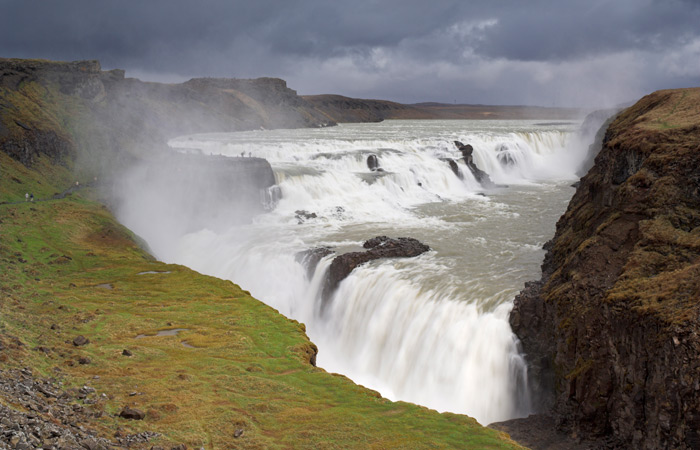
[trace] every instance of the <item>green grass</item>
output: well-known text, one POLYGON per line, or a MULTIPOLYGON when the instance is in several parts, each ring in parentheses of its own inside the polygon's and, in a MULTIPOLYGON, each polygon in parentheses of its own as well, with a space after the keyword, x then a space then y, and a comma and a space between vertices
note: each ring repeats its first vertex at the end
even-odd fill
POLYGON ((9 336, 19 337, 27 346, 0 353, 4 366, 30 366, 49 376, 60 370, 71 385, 89 384, 110 397, 99 404, 109 413, 117 413, 125 404, 147 411, 146 420, 135 423, 105 415, 97 425, 108 434, 125 425, 133 431, 150 429, 164 434, 163 442, 184 442, 191 448, 436 448, 518 448, 506 435, 482 427, 466 416, 443 414, 409 403, 391 402, 341 376, 330 374, 308 363, 316 348, 305 335, 303 325, 282 316, 232 283, 202 275, 184 267, 156 262, 138 246, 129 231, 120 226, 103 206, 78 196, 62 200, 0 206, 0 218, 4 237, 0 249, 0 287, 3 299, 0 308, 0 339, 9 342, 9 336), (70 341, 80 333, 91 340, 87 346, 75 348, 70 341), (159 330, 185 328, 175 336, 155 336, 159 330), (76 362, 81 355, 91 358, 91 364, 81 365, 76 362), (50 349, 48 354, 32 350, 38 346, 50 349), (171 273, 137 275, 148 270, 171 273), (132 350, 133 357, 122 356, 122 349, 132 350), (240 438, 232 437, 237 429, 245 430, 240 438))

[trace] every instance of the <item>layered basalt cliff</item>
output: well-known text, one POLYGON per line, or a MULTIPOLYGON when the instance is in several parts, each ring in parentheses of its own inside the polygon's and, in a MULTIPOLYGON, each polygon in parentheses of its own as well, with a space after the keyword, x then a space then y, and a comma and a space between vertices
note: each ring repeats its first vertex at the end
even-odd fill
POLYGON ((556 236, 548 243, 541 281, 529 283, 516 299, 510 321, 527 354, 539 409, 553 413, 559 428, 579 437, 606 438, 608 445, 632 448, 700 448, 700 437, 700 193, 700 89, 685 89, 652 93, 624 111, 609 125, 593 168, 584 176, 567 210, 557 224, 556 236))
MULTIPOLYGON (((0 58, 0 145, 7 154, 29 166, 43 153, 62 163, 75 157, 89 166, 88 158, 112 164, 124 158, 143 157, 164 147, 168 139, 185 134, 278 128, 317 127, 330 125, 328 118, 299 96, 280 79, 264 78, 254 80, 202 78, 179 84, 150 83, 126 77, 123 70, 102 71, 98 61, 60 62, 0 58), (81 154, 90 154, 85 158, 80 158, 81 154)), ((94 170, 103 168, 89 167, 94 170)))

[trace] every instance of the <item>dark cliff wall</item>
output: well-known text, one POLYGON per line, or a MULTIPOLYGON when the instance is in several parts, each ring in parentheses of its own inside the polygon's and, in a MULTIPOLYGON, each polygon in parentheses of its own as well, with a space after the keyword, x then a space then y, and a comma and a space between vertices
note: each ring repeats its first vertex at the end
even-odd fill
POLYGON ((547 244, 542 280, 528 284, 516 299, 510 323, 521 340, 532 369, 531 374, 541 411, 551 408, 559 427, 578 436, 610 436, 618 446, 633 448, 700 448, 700 253, 700 88, 655 92, 619 114, 608 129, 592 170, 583 178, 567 210, 557 224, 556 236, 547 244))
POLYGON ((317 109, 323 112, 328 119, 335 122, 344 123, 373 122, 380 122, 386 119, 431 119, 435 117, 410 106, 388 101, 380 100, 370 100, 350 98, 338 95, 315 95, 311 96, 304 96, 303 99, 313 105, 317 109))
MULTIPOLYGON (((320 111, 300 97, 280 79, 264 78, 251 80, 235 79, 195 79, 179 84, 150 83, 124 77, 123 70, 102 71, 98 61, 62 62, 0 58, 0 151, 27 168, 36 168, 56 189, 64 188, 67 180, 76 179, 87 180, 97 176, 112 186, 136 165, 145 164, 152 167, 158 164, 166 165, 167 156, 183 162, 183 156, 175 156, 167 146, 167 139, 186 134, 272 128, 318 127, 332 124, 320 111), (61 165, 65 169, 55 178, 51 166, 61 165)), ((237 192, 247 192, 247 181, 253 186, 250 197, 259 200, 259 182, 265 180, 265 187, 274 182, 268 162, 235 158, 212 165, 203 162, 203 157, 192 159, 191 171, 204 180, 219 180, 224 169, 235 182, 237 192)), ((6 186, 15 192, 2 193, 8 199, 20 196, 37 186, 26 186, 19 182, 6 186)), ((231 194, 231 183, 218 185, 238 204, 242 201, 240 196, 231 194)), ((178 162, 172 162, 178 164, 179 174, 183 174, 186 168, 178 162)))
POLYGON ((251 80, 229 79, 194 79, 182 84, 149 83, 127 78, 122 70, 102 71, 98 61, 85 61, 68 63, 37 60, 0 59, 0 144, 4 152, 29 166, 42 153, 61 160, 84 156, 80 161, 87 162, 96 159, 118 160, 115 155, 143 156, 165 146, 165 142, 172 137, 193 133, 234 131, 264 128, 286 128, 327 126, 330 120, 286 86, 283 80, 268 78, 251 80))

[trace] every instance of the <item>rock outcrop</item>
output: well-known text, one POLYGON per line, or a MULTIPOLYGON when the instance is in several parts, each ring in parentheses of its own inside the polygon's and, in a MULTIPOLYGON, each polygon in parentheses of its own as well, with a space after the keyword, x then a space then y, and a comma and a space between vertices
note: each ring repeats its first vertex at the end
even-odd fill
POLYGON ((557 224, 556 236, 547 244, 542 279, 528 284, 516 299, 510 321, 523 346, 531 367, 530 375, 540 410, 552 412, 558 428, 577 436, 609 437, 608 445, 644 449, 667 448, 692 449, 700 446, 700 219, 700 88, 655 92, 619 114, 606 131, 601 150, 592 169, 584 176, 567 210, 557 224))
POLYGON ((306 268, 306 274, 308 280, 312 279, 318 265, 323 258, 336 252, 331 247, 318 247, 299 252, 295 256, 295 260, 301 264, 306 268))
POLYGON ((367 158, 366 162, 369 169, 372 171, 382 170, 380 167, 377 155, 373 154, 370 154, 367 158))
POLYGON ((458 178, 463 179, 463 176, 459 168, 459 166, 455 160, 451 158, 442 158, 441 160, 447 162, 449 166, 452 171, 458 178))
POLYGON ((322 294, 322 310, 325 309, 326 304, 340 283, 358 266, 373 260, 383 258, 414 257, 430 250, 429 246, 423 244, 416 239, 403 237, 395 239, 384 236, 378 236, 364 242, 363 247, 368 251, 345 253, 334 258, 329 268, 322 294))
POLYGON ((465 163, 477 181, 483 186, 487 188, 490 188, 495 186, 487 173, 477 167, 473 160, 473 148, 470 144, 465 145, 459 141, 454 141, 455 146, 459 149, 463 156, 465 163))

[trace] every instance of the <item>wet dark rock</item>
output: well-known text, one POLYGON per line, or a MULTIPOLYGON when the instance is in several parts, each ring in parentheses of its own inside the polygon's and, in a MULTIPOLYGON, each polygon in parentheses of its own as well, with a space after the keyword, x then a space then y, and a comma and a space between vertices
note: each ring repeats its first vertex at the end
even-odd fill
POLYGON ((298 221, 298 224, 302 224, 307 221, 312 219, 316 219, 318 217, 316 213, 310 212, 303 210, 296 210, 295 213, 295 217, 298 221))
POLYGON ((393 239, 386 236, 379 236, 366 241, 362 246, 368 250, 364 252, 352 252, 337 256, 333 261, 330 266, 325 283, 322 295, 322 310, 324 309, 327 302, 342 280, 346 278, 356 267, 370 261, 382 258, 411 257, 415 257, 431 249, 428 246, 415 239, 403 237, 397 239, 393 239))
POLYGON ((367 167, 372 171, 376 171, 380 169, 379 163, 377 155, 373 154, 370 154, 367 158, 367 167))
POLYGON ((179 445, 172 447, 171 450, 187 450, 187 446, 184 444, 179 444, 179 445))
POLYGON ((91 363, 91 362, 90 358, 86 357, 80 357, 78 361, 79 364, 82 365, 86 365, 91 363))
POLYGON ((335 252, 329 247, 317 247, 296 253, 295 260, 306 268, 306 273, 307 279, 312 279, 319 262, 325 257, 335 252))
POLYGON ((455 146, 459 149, 467 166, 470 170, 477 181, 483 186, 488 188, 495 187, 495 185, 492 181, 487 173, 477 167, 473 160, 473 148, 470 144, 465 145, 459 141, 454 141, 455 146))
POLYGON ((442 158, 443 161, 447 162, 450 168, 455 175, 461 179, 463 178, 463 176, 459 168, 459 166, 455 160, 451 158, 442 158))
POLYGON ((145 418, 145 414, 143 411, 125 406, 119 414, 119 417, 130 420, 142 420, 145 418))
POLYGON ((82 346, 86 345, 90 342, 89 339, 81 335, 80 335, 75 338, 74 339, 72 342, 74 346, 82 346))
POLYGON ((130 350, 126 349, 125 348, 122 352, 122 355, 125 356, 132 356, 133 354, 130 350))
POLYGON ((499 162, 502 166, 506 167, 510 167, 516 165, 516 161, 513 155, 513 151, 508 146, 504 144, 500 144, 496 149, 496 155, 499 162))

